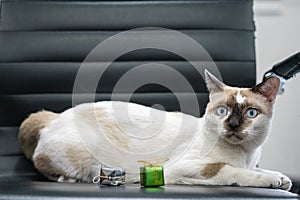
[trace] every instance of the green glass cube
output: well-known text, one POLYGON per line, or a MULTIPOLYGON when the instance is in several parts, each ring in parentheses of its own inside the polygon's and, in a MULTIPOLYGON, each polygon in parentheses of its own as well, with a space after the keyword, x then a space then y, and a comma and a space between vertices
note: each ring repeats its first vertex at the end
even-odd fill
POLYGON ((145 187, 150 187, 163 186, 164 184, 164 176, 163 167, 161 166, 146 166, 144 167, 140 167, 140 177, 141 185, 145 187))

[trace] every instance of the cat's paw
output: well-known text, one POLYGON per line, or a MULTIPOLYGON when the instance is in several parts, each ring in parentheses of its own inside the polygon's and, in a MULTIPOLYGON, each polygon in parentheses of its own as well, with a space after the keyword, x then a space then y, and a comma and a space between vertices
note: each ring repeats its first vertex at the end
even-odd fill
POLYGON ((280 173, 279 174, 281 175, 277 176, 280 178, 281 182, 281 184, 279 188, 284 190, 289 191, 291 189, 292 185, 292 181, 286 176, 280 173))
POLYGON ((292 185, 292 182, 288 177, 277 171, 265 170, 266 169, 257 168, 256 171, 262 172, 262 173, 271 175, 275 177, 280 180, 280 186, 279 184, 278 189, 280 189, 287 190, 287 191, 291 189, 292 185))
POLYGON ((258 180, 259 184, 264 187, 267 187, 277 189, 290 190, 292 183, 290 179, 286 176, 278 172, 277 173, 271 174, 266 174, 259 179, 258 180))
POLYGON ((260 175, 256 180, 257 180, 257 186, 260 187, 271 188, 278 189, 280 188, 282 184, 282 180, 279 177, 272 174, 262 174, 264 175, 260 175))
POLYGON ((278 188, 279 189, 287 190, 287 191, 291 189, 292 185, 292 181, 290 180, 291 179, 281 173, 276 171, 267 171, 267 173, 268 173, 276 177, 278 178, 276 179, 280 179, 280 184, 278 188))

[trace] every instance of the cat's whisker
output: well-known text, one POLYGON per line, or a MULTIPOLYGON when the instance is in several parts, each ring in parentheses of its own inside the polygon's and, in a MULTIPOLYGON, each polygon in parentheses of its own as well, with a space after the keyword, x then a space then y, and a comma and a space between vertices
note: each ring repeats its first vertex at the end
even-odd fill
POLYGON ((257 146, 261 145, 263 141, 254 139, 250 137, 246 137, 245 140, 246 142, 252 146, 257 146))

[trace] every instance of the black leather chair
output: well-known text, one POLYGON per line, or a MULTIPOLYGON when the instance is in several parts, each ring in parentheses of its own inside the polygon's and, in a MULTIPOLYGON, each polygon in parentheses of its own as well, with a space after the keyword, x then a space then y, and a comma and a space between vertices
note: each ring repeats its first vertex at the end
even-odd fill
MULTIPOLYGON (((136 89, 132 95, 130 83, 124 85, 114 92, 114 99, 124 100, 128 98, 133 102, 149 105, 160 104, 167 110, 178 110, 197 116, 202 116, 208 99, 208 94, 202 77, 192 65, 184 58, 166 50, 146 48, 126 53, 113 62, 104 73, 98 85, 94 91, 89 85, 89 79, 76 92, 73 88, 77 73, 83 61, 92 49, 109 37, 126 30, 143 27, 161 27, 179 31, 194 39, 206 49, 216 64, 225 83, 242 87, 249 87, 254 85, 256 81, 256 72, 252 0, 216 0, 206 1, 202 0, 182 1, 175 0, 171 1, 129 1, 39 0, 1 0, 0 5, 0 158, 0 199, 52 199, 56 197, 89 198, 105 197, 110 198, 126 197, 131 198, 172 198, 227 197, 274 198, 297 197, 290 193, 277 190, 250 188, 187 186, 167 186, 163 188, 140 188, 138 184, 119 187, 100 187, 92 184, 71 184, 50 182, 34 169, 32 162, 25 159, 19 148, 17 138, 18 128, 23 119, 31 113, 44 109, 60 112, 72 106, 72 97, 76 96, 77 103, 90 101, 91 94, 96 91, 96 100, 110 100, 115 85, 122 76, 138 65, 150 63, 145 73, 140 75, 147 77, 147 73, 160 75, 160 71, 154 63, 162 63, 177 71, 185 77, 195 92, 199 104, 199 108, 191 107, 181 108, 174 92, 187 100, 194 94, 175 83, 171 89, 156 83, 146 84, 136 89)), ((98 58, 88 65, 92 72, 104 67, 105 59, 98 58)), ((193 52, 189 52, 192 56, 193 61, 201 63, 207 60, 193 52)), ((134 39, 148 38, 149 32, 139 31, 134 39)), ((166 33, 151 29, 151 33, 160 35, 166 33)), ((212 66, 203 64, 203 69, 212 66)), ((162 75, 162 79, 171 78, 162 75)), ((129 39, 123 36, 123 41, 129 39)))

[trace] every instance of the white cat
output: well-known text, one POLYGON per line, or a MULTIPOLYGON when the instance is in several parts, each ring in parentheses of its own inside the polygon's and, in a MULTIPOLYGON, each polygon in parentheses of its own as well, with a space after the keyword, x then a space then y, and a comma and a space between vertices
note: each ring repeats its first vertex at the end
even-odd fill
POLYGON ((260 157, 261 147, 268 137, 274 101, 279 87, 279 80, 275 77, 270 78, 252 88, 240 88, 230 87, 221 82, 212 75, 206 71, 206 81, 210 94, 210 100, 203 118, 198 118, 178 112, 168 112, 132 103, 111 101, 82 104, 58 114, 52 112, 42 111, 31 115, 20 125, 19 138, 20 146, 26 156, 33 161, 36 168, 49 179, 57 181, 91 182, 94 176, 98 175, 100 164, 121 167, 127 170, 126 179, 128 183, 139 181, 139 159, 150 159, 156 157, 166 157, 170 159, 165 165, 165 184, 187 184, 249 186, 254 187, 277 188, 287 190, 291 189, 291 180, 282 173, 260 169, 256 167, 260 157))

